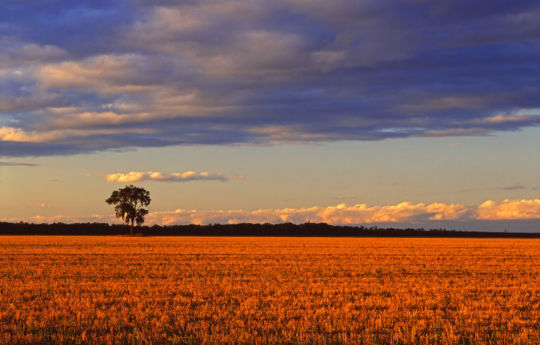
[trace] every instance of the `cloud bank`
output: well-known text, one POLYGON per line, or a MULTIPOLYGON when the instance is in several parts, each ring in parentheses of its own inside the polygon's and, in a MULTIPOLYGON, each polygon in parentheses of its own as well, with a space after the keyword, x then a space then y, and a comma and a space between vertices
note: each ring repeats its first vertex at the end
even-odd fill
POLYGON ((247 222, 256 223, 263 223, 268 222, 273 223, 290 222, 294 223, 317 222, 322 222, 330 224, 345 224, 350 225, 368 223, 383 223, 406 222, 418 223, 424 220, 453 220, 458 219, 468 211, 463 205, 438 203, 426 204, 422 203, 414 204, 403 202, 396 205, 380 206, 370 206, 366 204, 346 205, 345 203, 326 207, 315 206, 307 208, 260 209, 251 211, 237 210, 203 210, 199 211, 178 209, 170 212, 155 212, 151 214, 152 221, 161 224, 192 223, 196 224, 223 223, 231 224, 247 222))
POLYGON ((179 209, 167 212, 154 212, 149 215, 151 222, 159 224, 195 224, 226 223, 230 224, 247 222, 256 223, 273 223, 290 222, 294 223, 315 222, 321 222, 338 225, 350 225, 380 223, 399 223, 420 224, 436 221, 463 221, 486 220, 494 221, 511 220, 540 220, 540 199, 524 200, 510 200, 506 199, 500 202, 496 202, 489 200, 477 206, 467 206, 459 204, 435 203, 431 204, 403 202, 395 205, 371 206, 363 204, 348 205, 344 203, 328 207, 315 206, 307 208, 261 209, 251 211, 239 210, 191 210, 179 209))
POLYGON ((412 1, 367 1, 362 0, 310 1, 293 0, 145 1, 85 1, 26 2, 7 0, 2 3, 0 45, 0 156, 62 155, 132 147, 156 147, 174 145, 360 140, 377 140, 390 138, 486 135, 494 131, 514 130, 540 125, 540 77, 537 72, 540 44, 540 6, 537 1, 473 3, 464 0, 412 1))
MULTIPOLYGON (((502 231, 510 224, 521 222, 521 231, 538 232, 540 224, 540 199, 522 200, 510 200, 506 199, 500 202, 487 201, 477 206, 467 206, 459 204, 435 203, 416 203, 404 202, 393 205, 371 206, 364 204, 357 204, 353 205, 341 204, 333 206, 316 206, 305 208, 262 209, 252 210, 197 210, 179 209, 172 211, 154 211, 149 213, 146 219, 146 224, 170 225, 175 224, 205 224, 268 223, 277 223, 290 222, 294 223, 321 222, 337 225, 370 225, 426 227, 446 227, 467 230, 475 229, 484 224, 482 228, 491 231, 502 231)), ((118 223, 117 219, 112 215, 93 215, 89 217, 53 216, 48 217, 42 216, 29 217, 26 221, 37 222, 101 222, 118 223)), ((10 221, 17 221, 20 219, 3 219, 10 221)))
POLYGON ((199 180, 210 180, 227 181, 228 179, 220 173, 198 172, 193 171, 166 173, 155 171, 143 172, 134 171, 126 173, 115 173, 107 174, 106 177, 107 182, 131 183, 132 182, 149 181, 172 182, 183 182, 199 180))

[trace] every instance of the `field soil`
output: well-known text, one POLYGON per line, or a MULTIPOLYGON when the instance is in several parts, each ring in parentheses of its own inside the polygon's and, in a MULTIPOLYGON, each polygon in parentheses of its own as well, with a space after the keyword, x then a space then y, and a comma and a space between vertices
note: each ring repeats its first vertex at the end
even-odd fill
POLYGON ((0 236, 0 344, 540 344, 540 239, 402 238, 150 237, 96 236, 0 236))

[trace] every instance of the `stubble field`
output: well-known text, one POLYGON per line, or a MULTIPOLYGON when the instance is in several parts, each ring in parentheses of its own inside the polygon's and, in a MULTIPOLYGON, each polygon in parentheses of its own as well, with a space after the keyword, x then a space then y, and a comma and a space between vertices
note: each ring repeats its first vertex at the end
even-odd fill
POLYGON ((0 236, 0 344, 354 344, 540 344, 540 239, 321 238, 127 237, 0 236))

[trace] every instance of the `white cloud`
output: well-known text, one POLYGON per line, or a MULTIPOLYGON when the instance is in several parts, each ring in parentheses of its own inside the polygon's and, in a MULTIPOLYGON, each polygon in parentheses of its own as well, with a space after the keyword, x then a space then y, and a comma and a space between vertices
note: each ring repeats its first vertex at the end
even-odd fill
MULTIPOLYGON (((540 220, 540 199, 524 200, 506 200, 501 202, 487 201, 477 206, 466 206, 459 204, 433 203, 428 204, 420 203, 403 202, 392 205, 378 205, 370 206, 366 204, 348 205, 344 203, 332 206, 316 206, 304 208, 263 209, 251 210, 235 209, 231 210, 221 209, 207 210, 179 209, 172 211, 154 211, 149 213, 146 218, 145 224, 157 224, 161 225, 180 224, 205 224, 270 223, 293 222, 291 223, 320 222, 336 225, 352 225, 384 223, 388 224, 395 223, 422 226, 427 222, 442 221, 450 225, 452 221, 471 224, 476 221, 526 220, 531 221, 540 220)), ((5 218, 0 220, 16 222, 21 220, 40 223, 63 222, 67 223, 82 222, 104 222, 115 223, 119 222, 113 214, 101 215, 94 215, 81 217, 55 215, 51 216, 34 216, 23 219, 5 218)), ((135 172, 130 175, 126 174, 124 182, 135 182, 150 175, 135 172)), ((166 176, 156 172, 156 177, 166 176)), ((42 204, 43 209, 50 206, 46 204, 42 204)))
POLYGON ((523 200, 512 200, 506 199, 499 203, 489 200, 479 205, 476 211, 475 218, 482 220, 500 220, 523 219, 540 219, 540 199, 523 200))
POLYGON ((148 220, 151 223, 163 224, 186 223, 204 224, 215 223, 263 223, 268 222, 272 223, 287 222, 299 223, 310 222, 322 222, 330 224, 350 224, 407 222, 416 223, 427 220, 457 220, 463 217, 468 210, 465 206, 457 204, 434 203, 430 204, 402 202, 396 205, 370 206, 363 204, 350 205, 342 204, 326 207, 316 206, 305 208, 261 209, 249 211, 243 210, 193 210, 179 209, 172 211, 150 213, 148 220))
POLYGON ((126 173, 113 173, 105 175, 108 182, 116 182, 125 183, 145 181, 179 182, 184 182, 198 180, 210 180, 227 181, 228 179, 220 173, 199 172, 191 171, 166 173, 155 171, 142 172, 134 171, 126 173))

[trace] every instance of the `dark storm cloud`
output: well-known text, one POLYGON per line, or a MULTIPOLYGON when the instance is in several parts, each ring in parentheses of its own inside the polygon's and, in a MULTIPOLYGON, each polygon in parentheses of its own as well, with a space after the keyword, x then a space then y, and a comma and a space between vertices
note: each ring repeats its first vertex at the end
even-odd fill
POLYGON ((397 137, 479 135, 540 125, 540 21, 540 6, 534 1, 493 1, 487 4, 464 1, 301 1, 297 0, 195 1, 74 1, 4 2, 0 11, 2 52, 0 66, 0 156, 67 154, 136 147, 201 144, 258 143, 353 140, 378 140, 397 137))

